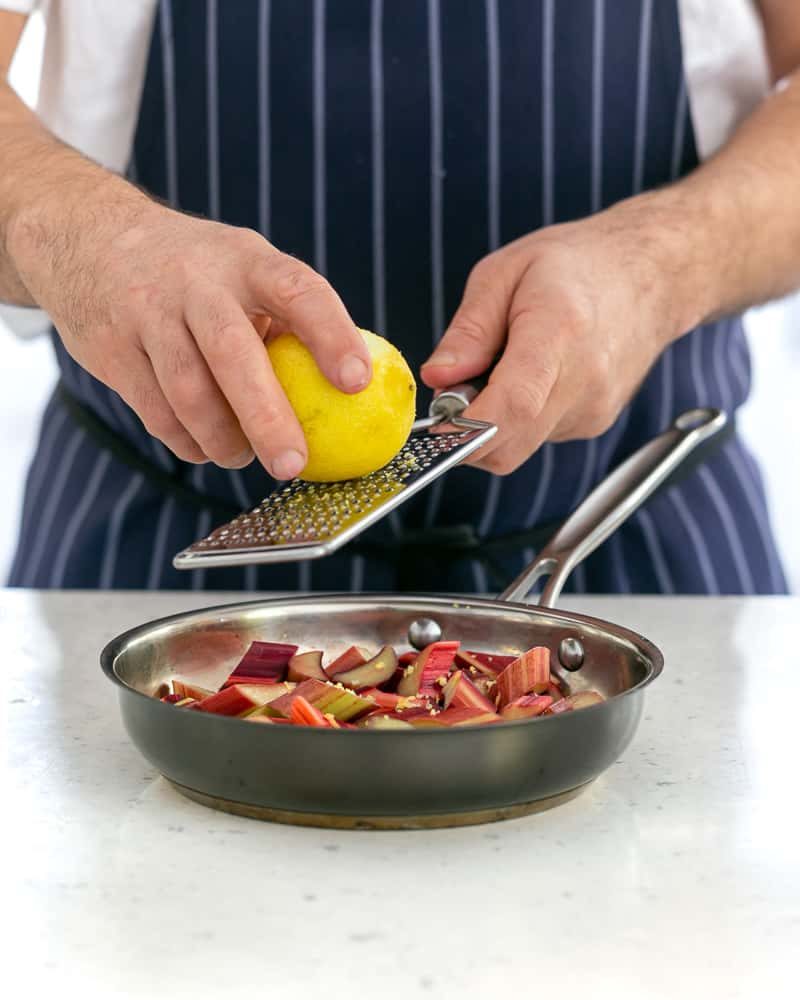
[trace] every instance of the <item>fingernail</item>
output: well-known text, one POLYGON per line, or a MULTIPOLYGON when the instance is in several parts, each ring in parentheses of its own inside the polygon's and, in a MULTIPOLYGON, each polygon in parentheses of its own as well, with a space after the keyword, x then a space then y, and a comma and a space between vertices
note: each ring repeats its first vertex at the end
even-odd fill
POLYGON ((342 387, 348 390, 355 390, 364 388, 367 384, 369 380, 369 370, 367 365, 361 358, 356 355, 347 355, 341 363, 339 370, 339 376, 342 387))
POLYGON ((434 366, 441 367, 452 367, 457 363, 457 359, 455 355, 449 351, 444 350, 440 352, 436 352, 424 363, 422 367, 434 366))
POLYGON ((303 470, 305 463, 305 457, 295 450, 289 449, 279 454, 271 463, 271 471, 274 478, 280 480, 287 480, 295 478, 303 470))
POLYGON ((253 461, 255 456, 252 449, 248 448, 237 457, 229 461, 226 467, 233 469, 241 469, 246 467, 253 461))

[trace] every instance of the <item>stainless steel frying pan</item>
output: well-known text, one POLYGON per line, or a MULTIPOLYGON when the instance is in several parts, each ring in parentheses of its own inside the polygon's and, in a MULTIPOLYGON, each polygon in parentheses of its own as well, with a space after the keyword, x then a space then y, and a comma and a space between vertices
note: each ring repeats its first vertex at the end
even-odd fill
POLYGON ((110 642, 100 655, 104 672, 118 687, 123 719, 131 738, 147 759, 184 795, 217 808, 260 818, 301 824, 357 828, 416 828, 484 822, 532 812, 571 797, 611 765, 627 747, 641 717, 645 687, 662 671, 663 656, 650 641, 623 627, 552 607, 570 571, 608 536, 702 443, 724 428, 726 416, 717 410, 692 410, 618 467, 571 515, 533 563, 496 599, 388 594, 281 597, 181 614, 134 628, 110 642), (607 696, 604 703, 561 715, 487 726, 423 730, 335 730, 255 725, 235 719, 176 709, 151 696, 174 675, 211 687, 222 683, 254 638, 290 642, 335 653, 352 644, 368 646, 422 644, 439 636, 460 639, 467 649, 514 653, 539 644, 551 648, 553 669, 575 690, 592 687, 607 696), (523 603, 534 582, 547 576, 538 607, 523 603))

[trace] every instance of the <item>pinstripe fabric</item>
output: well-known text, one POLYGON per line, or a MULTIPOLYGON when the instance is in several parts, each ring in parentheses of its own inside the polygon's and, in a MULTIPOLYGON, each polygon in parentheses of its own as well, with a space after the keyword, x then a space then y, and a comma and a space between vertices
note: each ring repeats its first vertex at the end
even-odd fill
POLYGON ((145 588, 150 589, 159 589, 162 585, 162 570, 169 555, 167 547, 172 523, 177 502, 171 497, 167 497, 162 503, 155 529, 152 554, 145 581, 145 588))
POLYGON ((374 296, 373 313, 376 330, 387 330, 385 256, 384 175, 383 97, 383 49, 382 45, 383 23, 383 0, 372 0, 370 30, 371 120, 372 129, 371 142, 372 170, 372 240, 374 296))
POLYGON ((92 508, 111 460, 111 455, 107 452, 100 452, 96 457, 91 473, 78 503, 70 513, 64 534, 56 548, 49 584, 50 587, 59 588, 63 585, 69 559, 78 534, 92 508))
POLYGON ((120 537, 124 524, 125 515, 144 484, 144 476, 138 473, 132 476, 122 492, 112 510, 102 562, 98 587, 106 589, 113 587, 119 548, 120 537))
MULTIPOLYGON (((696 165, 674 1, 641 0, 396 0, 238 0, 159 0, 130 173, 145 188, 186 210, 257 228, 275 244, 326 271, 359 324, 385 332, 418 368, 456 308, 470 267, 488 251, 539 227, 593 213, 633 193, 684 175, 696 165)), ((54 399, 45 413, 38 450, 27 482, 25 512, 10 582, 40 585, 217 588, 388 589, 398 585, 391 563, 346 553, 315 564, 182 574, 170 567, 171 556, 212 524, 209 510, 189 509, 97 449, 54 399)), ((595 441, 545 445, 522 469, 501 481, 471 469, 458 469, 370 534, 377 541, 403 531, 468 523, 488 539, 562 518, 613 466, 687 407, 702 405, 740 406, 749 390, 751 368, 741 324, 735 317, 692 331, 663 355, 615 426, 595 441)), ((703 469, 654 499, 576 572, 570 586, 577 591, 709 592, 782 591, 785 587, 756 462, 735 437, 703 469)), ((116 394, 79 370, 55 338, 58 361, 66 387, 145 456, 207 493, 247 508, 274 485, 256 462, 241 472, 185 466, 147 436, 141 423, 116 394)), ((450 564, 432 560, 420 564, 418 586, 451 590, 489 586, 482 564, 465 557, 450 564)), ((533 553, 527 550, 497 559, 510 578, 533 553)))
POLYGON ((62 503, 70 469, 77 456, 78 450, 85 439, 85 433, 80 429, 73 429, 67 444, 59 459, 52 482, 52 486, 43 509, 41 519, 36 526, 37 532, 34 543, 21 578, 21 585, 26 586, 34 586, 40 578, 39 571, 47 552, 62 536, 56 529, 56 518, 62 503))
POLYGON ((270 0, 260 0, 258 15, 258 47, 261 57, 258 61, 258 146, 259 160, 258 183, 259 215, 259 231, 266 236, 270 231, 270 193, 271 189, 270 174, 270 92, 269 81, 270 58, 270 21, 271 7, 270 0))
MULTIPOLYGON (((443 284, 442 189, 444 169, 442 159, 442 118, 440 21, 439 0, 427 0, 427 35, 429 78, 430 157, 430 246, 431 268, 431 318, 432 346, 435 346, 444 331, 445 319, 443 284)), ((425 527, 430 529, 435 523, 447 479, 441 479, 433 485, 429 493, 425 518, 425 527)))
POLYGON ((206 92, 208 151, 208 215, 213 219, 220 219, 220 175, 219 122, 218 95, 219 97, 217 22, 217 0, 207 0, 206 27, 206 63, 207 81, 206 92))

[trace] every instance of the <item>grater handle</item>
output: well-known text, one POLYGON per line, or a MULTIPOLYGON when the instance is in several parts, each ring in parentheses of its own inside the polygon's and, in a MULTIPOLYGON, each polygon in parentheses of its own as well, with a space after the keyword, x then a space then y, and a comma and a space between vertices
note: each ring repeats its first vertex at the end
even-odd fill
POLYGON ((439 423, 450 422, 461 415, 488 383, 489 371, 469 381, 442 391, 432 400, 429 409, 429 417, 439 423))

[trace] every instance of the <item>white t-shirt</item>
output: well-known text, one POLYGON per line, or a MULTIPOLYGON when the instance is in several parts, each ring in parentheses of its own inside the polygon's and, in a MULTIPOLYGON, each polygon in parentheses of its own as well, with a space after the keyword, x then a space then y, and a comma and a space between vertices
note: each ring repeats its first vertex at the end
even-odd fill
MULTIPOLYGON (((43 14, 46 30, 37 111, 45 123, 58 137, 115 171, 124 170, 130 155, 157 0, 0 0, 0 9, 43 14)), ((688 95, 699 155, 705 159, 721 146, 739 122, 750 113, 768 92, 770 79, 761 23, 753 0, 678 0, 688 95)), ((2 316, 13 326, 13 316, 2 316)))
MULTIPOLYGON (((112 169, 121 170, 126 165, 133 138, 157 0, 0 0, 0 8, 22 12, 41 11, 45 18, 46 32, 38 112, 50 129, 62 139, 112 169)), ((762 100, 769 88, 769 74, 761 23, 753 0, 678 0, 687 84, 699 155, 704 159, 719 148, 737 124, 762 100)))

